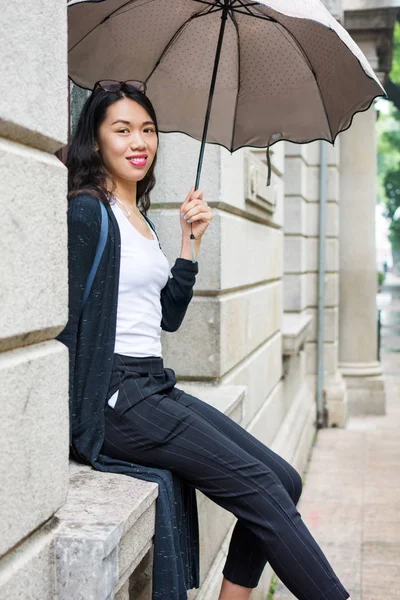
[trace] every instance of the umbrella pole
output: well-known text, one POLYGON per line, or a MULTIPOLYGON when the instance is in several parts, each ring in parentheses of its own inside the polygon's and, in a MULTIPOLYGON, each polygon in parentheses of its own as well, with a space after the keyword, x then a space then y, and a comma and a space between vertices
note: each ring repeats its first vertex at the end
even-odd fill
POLYGON ((195 190, 197 190, 199 185, 204 153, 205 146, 209 122, 215 86, 219 64, 220 57, 226 21, 228 16, 228 4, 229 0, 225 0, 225 5, 222 12, 221 19, 221 24, 217 46, 213 71, 210 87, 209 95, 203 131, 198 163, 195 186, 195 190))
MULTIPOLYGON (((228 18, 229 0, 224 0, 225 5, 222 11, 221 18, 221 24, 217 46, 214 65, 211 82, 205 119, 199 156, 197 170, 195 185, 195 190, 197 190, 199 186, 207 134, 215 86, 218 70, 221 51, 225 27, 227 18, 228 18)), ((192 262, 196 262, 194 247, 194 236, 191 227, 191 236, 190 234, 191 246, 192 262)))

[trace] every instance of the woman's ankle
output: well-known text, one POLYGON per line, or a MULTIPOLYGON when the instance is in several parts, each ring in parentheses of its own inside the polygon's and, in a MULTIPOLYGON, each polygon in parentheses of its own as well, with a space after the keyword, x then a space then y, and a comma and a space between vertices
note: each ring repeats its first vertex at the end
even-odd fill
POLYGON ((247 588, 233 583, 224 578, 222 584, 218 600, 249 600, 251 595, 252 588, 247 588))

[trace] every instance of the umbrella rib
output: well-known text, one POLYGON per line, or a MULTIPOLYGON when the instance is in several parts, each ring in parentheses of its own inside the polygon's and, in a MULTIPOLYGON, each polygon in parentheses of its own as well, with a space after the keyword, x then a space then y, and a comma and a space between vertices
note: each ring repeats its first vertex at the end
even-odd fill
MULTIPOLYGON (((119 16, 124 14, 136 8, 140 8, 156 0, 147 0, 147 2, 143 2, 135 6, 134 4, 138 0, 127 0, 127 2, 116 9, 106 16, 89 31, 78 41, 69 49, 69 53, 79 44, 98 27, 107 21, 115 16, 119 16)), ((223 6, 219 0, 215 2, 210 2, 206 0, 194 0, 194 1, 210 6, 210 10, 193 16, 194 17, 201 16, 222 10, 223 6)))
MULTIPOLYGON (((220 12, 224 9, 218 5, 210 5, 210 8, 204 12, 199 13, 193 16, 193 18, 197 18, 211 14, 218 12, 220 12)), ((200 0, 195 0, 198 1, 200 0)))
MULTIPOLYGON (((123 5, 116 9, 111 13, 105 17, 98 23, 68 50, 68 52, 70 52, 79 44, 98 27, 100 26, 110 18, 115 13, 130 4, 131 4, 137 0, 127 0, 127 2, 123 5)), ((146 4, 156 1, 154 0, 147 0, 146 4)), ((68 7, 72 10, 73 6, 78 6, 78 4, 75 4, 68 7)), ((142 4, 139 6, 143 6, 143 2, 142 4)), ((132 7, 130 8, 134 8, 136 7, 132 7)), ((124 11, 122 12, 126 12, 128 11, 124 11)))
MULTIPOLYGON (((244 3, 243 0, 235 0, 240 6, 246 9, 249 7, 256 6, 256 3, 252 2, 244 3)), ((254 14, 252 13, 248 10, 249 14, 254 14)), ((235 8, 232 9, 235 10, 235 8)))
MULTIPOLYGON (((240 0, 238 0, 239 5, 247 10, 248 14, 252 15, 251 11, 248 9, 248 5, 244 5, 242 1, 240 0)), ((234 11, 236 11, 236 9, 234 8, 231 9, 234 11)))
POLYGON ((133 4, 138 1, 136 0, 128 0, 128 2, 117 9, 113 11, 105 18, 103 22, 113 17, 122 15, 136 8, 141 8, 154 1, 156 0, 147 0, 147 1, 135 6, 133 4), (127 5, 132 4, 132 7, 127 5), (118 13, 117 15, 114 13, 118 13), (125 10, 121 10, 124 9, 125 7, 125 10))
MULTIPOLYGON (((319 94, 321 102, 325 115, 331 138, 331 142, 332 144, 334 139, 329 118, 328 114, 324 100, 319 83, 318 78, 313 66, 310 61, 307 55, 299 41, 293 36, 289 29, 285 27, 282 23, 278 23, 281 28, 285 30, 289 37, 300 50, 303 59, 307 64, 313 76, 318 89, 319 94)), ((282 31, 278 27, 278 32, 283 35, 282 31)))
POLYGON ((194 1, 203 4, 211 6, 213 8, 219 7, 221 8, 217 10, 222 10, 224 7, 220 0, 215 0, 217 1, 212 2, 205 0, 192 0, 194 1))
MULTIPOLYGON (((174 34, 163 50, 161 54, 157 60, 152 70, 148 76, 145 81, 146 85, 157 68, 178 37, 180 36, 184 28, 186 28, 192 20, 210 14, 210 10, 203 9, 204 11, 191 16, 188 20, 184 22, 181 26, 174 34)), ((203 2, 201 3, 210 4, 207 2, 203 2)), ((200 0, 194 0, 197 1, 202 1, 200 0)))
MULTIPOLYGON (((239 10, 238 8, 232 7, 230 10, 235 13, 240 14, 241 14, 266 21, 273 22, 278 22, 277 20, 272 17, 257 15, 250 11, 239 10)), ((245 5, 244 8, 246 8, 245 5)))
POLYGON ((239 28, 236 19, 232 13, 230 16, 236 30, 237 34, 238 61, 238 87, 236 96, 235 107, 234 117, 232 131, 230 151, 232 152, 235 130, 236 121, 237 117, 238 103, 239 96, 241 83, 240 60, 240 41, 239 28))
MULTIPOLYGON (((333 135, 326 107, 319 83, 317 75, 308 57, 300 43, 293 35, 288 28, 277 20, 272 17, 267 17, 259 15, 249 12, 240 11, 233 7, 231 11, 248 16, 250 16, 253 18, 257 18, 270 21, 280 26, 288 35, 290 40, 294 43, 294 47, 300 51, 300 55, 307 64, 313 76, 318 89, 319 94, 321 102, 325 115, 331 138, 333 141, 333 135)), ((279 27, 278 31, 282 36, 283 34, 279 27)), ((242 4, 241 0, 238 1, 242 4)))

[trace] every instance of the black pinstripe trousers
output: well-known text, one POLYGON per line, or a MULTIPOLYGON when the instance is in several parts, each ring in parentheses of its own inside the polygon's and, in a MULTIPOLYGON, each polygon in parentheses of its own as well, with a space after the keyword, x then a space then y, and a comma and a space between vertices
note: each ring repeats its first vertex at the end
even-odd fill
POLYGON ((256 587, 267 561, 294 596, 300 600, 345 600, 349 595, 338 579, 320 548, 303 522, 296 506, 301 493, 301 477, 288 463, 227 416, 206 403, 176 388, 173 370, 164 368, 162 358, 133 358, 115 354, 108 398, 119 389, 115 408, 105 405, 105 437, 102 453, 111 457, 150 466, 168 469, 199 490, 217 504, 234 514, 237 519, 223 572, 225 578, 234 583, 251 588, 256 587))

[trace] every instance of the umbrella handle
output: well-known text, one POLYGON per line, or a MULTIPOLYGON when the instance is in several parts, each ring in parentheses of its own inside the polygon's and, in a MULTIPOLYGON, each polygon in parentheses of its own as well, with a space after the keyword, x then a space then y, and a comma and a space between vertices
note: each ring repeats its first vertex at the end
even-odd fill
MULTIPOLYGON (((226 22, 228 16, 229 4, 229 0, 224 0, 224 5, 221 16, 221 24, 217 46, 211 82, 205 119, 200 150, 198 162, 197 171, 194 189, 197 190, 199 186, 204 154, 206 140, 212 104, 218 70, 226 22)), ((192 224, 191 225, 191 233, 190 238, 192 262, 196 262, 195 255, 194 244, 195 236, 193 235, 192 224)))

